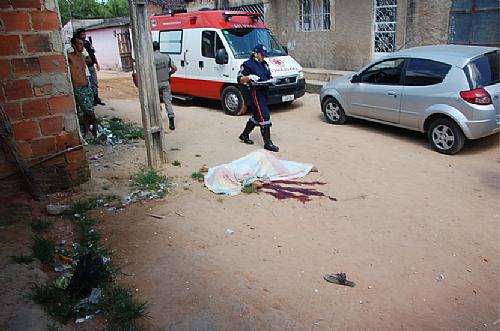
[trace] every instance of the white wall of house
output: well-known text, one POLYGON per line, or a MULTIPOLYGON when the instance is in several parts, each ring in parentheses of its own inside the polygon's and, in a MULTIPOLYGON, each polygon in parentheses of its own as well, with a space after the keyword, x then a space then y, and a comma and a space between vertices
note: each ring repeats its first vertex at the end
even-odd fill
POLYGON ((93 45, 96 50, 96 55, 101 69, 121 70, 121 62, 118 45, 117 34, 122 31, 122 27, 112 27, 110 28, 106 28, 95 30, 87 30, 87 39, 92 38, 93 45))

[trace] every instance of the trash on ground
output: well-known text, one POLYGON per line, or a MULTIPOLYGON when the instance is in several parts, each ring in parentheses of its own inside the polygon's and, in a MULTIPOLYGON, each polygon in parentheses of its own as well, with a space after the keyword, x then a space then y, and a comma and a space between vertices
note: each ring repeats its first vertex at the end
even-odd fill
POLYGON ((436 279, 437 281, 441 281, 445 279, 445 275, 443 274, 439 274, 439 275, 436 279))
POLYGON ((234 230, 233 230, 229 228, 226 229, 226 234, 229 235, 233 235, 234 234, 234 230))
POLYGON ((48 204, 46 207, 46 211, 48 215, 52 215, 55 216, 60 215, 71 208, 71 205, 65 205, 67 204, 62 205, 52 204, 48 204))
POLYGON ((87 253, 87 254, 80 256, 75 269, 68 288, 71 294, 77 296, 89 296, 93 288, 96 288, 99 281, 104 271, 104 263, 101 257, 97 258, 92 257, 91 253, 87 253))
POLYGON ((153 214, 145 214, 148 216, 158 219, 164 219, 165 217, 165 216, 153 214))
POLYGON ((100 288, 93 288, 91 292, 90 296, 87 297, 81 300, 79 304, 81 306, 87 306, 94 305, 98 304, 100 299, 102 295, 102 289, 100 288))
POLYGON ((202 165, 204 166, 200 167, 199 171, 202 173, 206 173, 210 170, 209 169, 206 165, 202 165))
POLYGON ((354 282, 347 279, 347 275, 344 273, 340 273, 336 274, 325 274, 323 277, 326 281, 332 283, 351 287, 355 287, 355 283, 354 282))
POLYGON ((93 319, 93 316, 92 315, 88 315, 83 318, 79 318, 75 320, 75 323, 80 324, 78 323, 82 323, 89 320, 93 319))
POLYGON ((72 276, 72 274, 70 273, 65 273, 55 280, 54 285, 57 288, 62 289, 66 289, 69 285, 70 280, 72 276))

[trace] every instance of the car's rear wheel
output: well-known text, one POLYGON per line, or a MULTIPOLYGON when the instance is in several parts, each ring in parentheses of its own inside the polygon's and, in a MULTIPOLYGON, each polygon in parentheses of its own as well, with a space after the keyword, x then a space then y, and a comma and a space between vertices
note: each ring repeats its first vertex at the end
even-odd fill
POLYGON ((241 92, 237 87, 233 86, 228 86, 223 90, 222 95, 222 105, 225 112, 229 115, 235 116, 242 115, 246 113, 248 107, 243 96, 241 92))
POLYGON ((339 102, 335 99, 330 97, 330 98, 325 99, 322 105, 322 110, 327 121, 332 124, 336 124, 340 125, 345 123, 347 118, 343 109, 339 102))
POLYGON ((455 154, 461 150, 465 142, 465 137, 462 131, 458 125, 452 120, 448 118, 438 118, 431 123, 429 127, 428 134, 428 138, 429 142, 435 151, 444 154, 451 155, 455 154))

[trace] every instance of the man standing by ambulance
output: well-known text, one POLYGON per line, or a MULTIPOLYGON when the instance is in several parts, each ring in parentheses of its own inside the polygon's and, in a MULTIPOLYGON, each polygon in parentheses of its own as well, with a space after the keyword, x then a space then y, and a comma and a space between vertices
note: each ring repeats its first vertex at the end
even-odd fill
POLYGON ((160 97, 162 98, 165 105, 169 121, 169 130, 175 130, 175 126, 174 119, 175 116, 172 105, 172 97, 170 83, 170 76, 176 72, 177 68, 172 60, 169 55, 160 52, 160 46, 158 42, 154 40, 153 44, 154 56, 154 61, 156 69, 157 82, 159 90, 160 97))

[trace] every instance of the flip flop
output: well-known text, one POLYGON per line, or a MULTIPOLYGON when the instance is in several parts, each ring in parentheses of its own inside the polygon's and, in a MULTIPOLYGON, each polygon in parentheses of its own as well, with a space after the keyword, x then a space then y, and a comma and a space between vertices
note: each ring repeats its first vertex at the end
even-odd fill
POLYGON ((347 280, 347 277, 345 273, 340 273, 336 274, 325 274, 323 277, 326 281, 332 283, 351 287, 355 287, 355 283, 349 280, 347 280))

